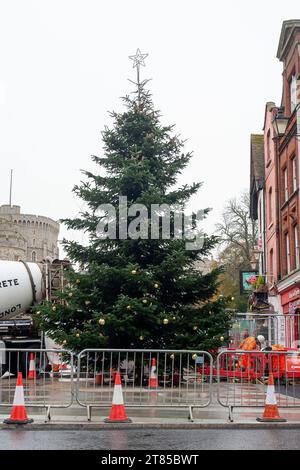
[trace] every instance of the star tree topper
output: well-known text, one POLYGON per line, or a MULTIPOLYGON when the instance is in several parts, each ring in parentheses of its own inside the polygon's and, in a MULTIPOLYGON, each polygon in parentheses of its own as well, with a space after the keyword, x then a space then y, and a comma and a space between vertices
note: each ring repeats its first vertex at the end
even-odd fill
POLYGON ((148 55, 148 53, 146 54, 142 54, 139 48, 138 48, 135 55, 129 56, 130 59, 133 60, 133 67, 137 69, 137 81, 138 89, 140 89, 140 66, 145 66, 145 59, 148 55))

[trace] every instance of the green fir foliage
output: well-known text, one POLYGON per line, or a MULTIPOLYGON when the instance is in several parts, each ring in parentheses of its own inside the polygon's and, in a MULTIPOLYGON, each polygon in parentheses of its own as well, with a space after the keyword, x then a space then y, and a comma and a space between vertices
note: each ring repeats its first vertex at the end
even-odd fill
POLYGON ((227 300, 218 296, 218 280, 221 270, 217 268, 204 275, 195 267, 195 262, 206 258, 218 240, 213 236, 205 236, 201 250, 186 250, 184 239, 157 240, 147 239, 120 239, 117 225, 117 238, 113 240, 100 238, 95 234, 98 221, 97 208, 102 204, 112 204, 118 212, 119 196, 127 196, 128 204, 143 203, 150 210, 151 204, 176 204, 183 210, 190 197, 199 190, 201 183, 176 187, 177 178, 189 163, 192 154, 183 152, 184 143, 173 131, 173 126, 163 126, 160 122, 160 113, 154 109, 152 99, 143 82, 139 98, 137 93, 124 98, 125 110, 121 113, 110 113, 114 124, 102 133, 104 151, 101 157, 92 157, 98 169, 95 174, 84 171, 85 181, 74 187, 74 192, 87 207, 77 218, 62 220, 69 229, 85 231, 89 236, 89 245, 85 246, 73 240, 63 240, 64 248, 72 262, 79 266, 79 270, 65 272, 68 282, 56 303, 48 302, 38 307, 36 318, 40 327, 58 343, 74 351, 90 348, 146 348, 199 349, 212 350, 221 345, 220 336, 226 337, 230 319, 225 309, 227 300))

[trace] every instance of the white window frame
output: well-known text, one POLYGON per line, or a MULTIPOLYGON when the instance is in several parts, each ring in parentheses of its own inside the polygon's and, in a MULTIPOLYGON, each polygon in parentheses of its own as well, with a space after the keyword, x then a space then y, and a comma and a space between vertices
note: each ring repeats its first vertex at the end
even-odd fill
POLYGON ((288 275, 291 271, 290 254, 290 248, 289 237, 289 233, 287 233, 285 234, 285 238, 286 256, 286 263, 287 273, 288 275))
POLYGON ((269 204, 268 211, 268 219, 269 226, 272 222, 273 220, 272 214, 274 213, 272 212, 273 206, 273 191, 272 187, 269 188, 268 197, 268 206, 269 204))
POLYGON ((290 103, 291 112, 292 114, 297 105, 297 82, 296 77, 294 74, 291 78, 290 83, 290 103))
POLYGON ((285 197, 284 202, 286 202, 287 201, 289 196, 288 193, 288 174, 287 169, 286 167, 283 171, 284 183, 284 199, 285 197))
POLYGON ((296 191, 297 189, 297 181, 296 164, 296 159, 295 155, 292 159, 292 170, 293 186, 293 191, 296 191))
POLYGON ((299 269, 300 265, 299 256, 299 240, 298 231, 298 227, 297 223, 294 227, 294 234, 295 252, 295 268, 298 269, 299 269))

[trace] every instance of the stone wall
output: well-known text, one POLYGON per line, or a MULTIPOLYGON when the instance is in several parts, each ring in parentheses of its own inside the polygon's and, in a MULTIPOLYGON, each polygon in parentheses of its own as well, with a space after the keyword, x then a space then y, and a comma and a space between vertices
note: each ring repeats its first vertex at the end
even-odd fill
POLYGON ((21 259, 27 261, 35 261, 39 262, 48 258, 55 259, 59 258, 58 242, 59 224, 50 218, 28 214, 22 214, 19 206, 2 205, 0 208, 0 259, 9 260, 17 260, 21 259))

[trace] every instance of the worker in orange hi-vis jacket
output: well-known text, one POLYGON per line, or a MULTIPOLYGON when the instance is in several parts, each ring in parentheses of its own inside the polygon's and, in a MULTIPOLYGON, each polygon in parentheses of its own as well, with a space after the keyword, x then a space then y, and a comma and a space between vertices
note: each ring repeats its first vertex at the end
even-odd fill
MULTIPOLYGON (((240 345, 239 344, 239 349, 247 351, 255 350, 257 349, 257 345, 256 338, 253 336, 249 336, 249 334, 247 330, 244 334, 244 338, 240 345)), ((244 368, 244 370, 250 369, 251 361, 251 355, 245 355, 247 354, 243 355, 240 362, 240 366, 244 368)))
MULTIPOLYGON (((272 362, 271 364, 272 368, 272 372, 277 373, 284 373, 286 368, 285 365, 285 355, 283 354, 277 354, 275 353, 272 357, 272 362)), ((285 351, 284 347, 278 344, 274 344, 276 345, 272 345, 272 351, 285 351)))

